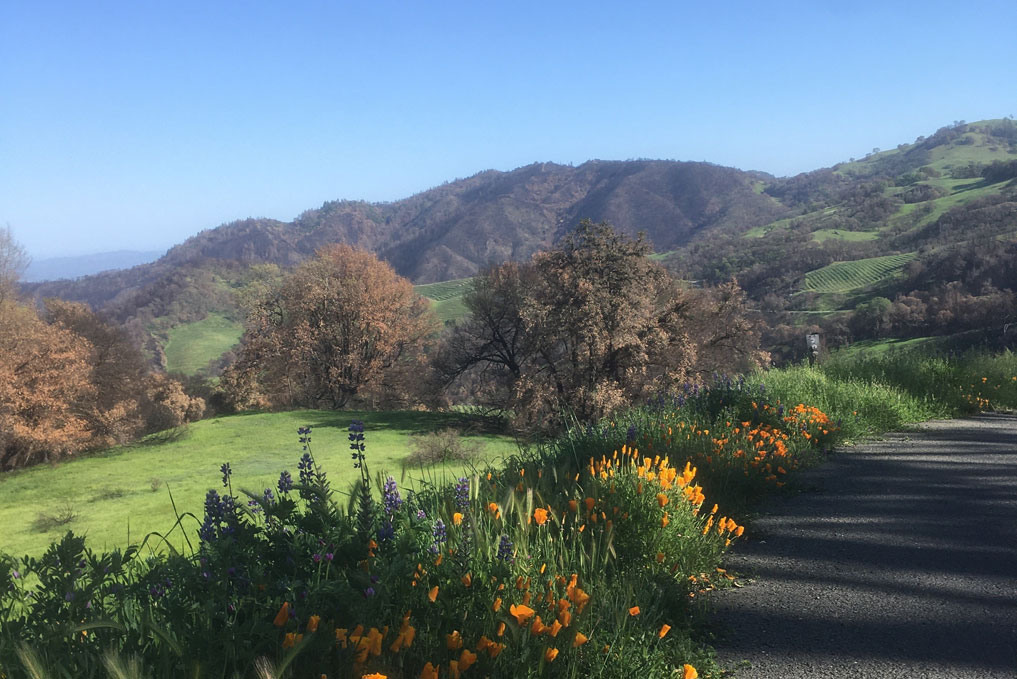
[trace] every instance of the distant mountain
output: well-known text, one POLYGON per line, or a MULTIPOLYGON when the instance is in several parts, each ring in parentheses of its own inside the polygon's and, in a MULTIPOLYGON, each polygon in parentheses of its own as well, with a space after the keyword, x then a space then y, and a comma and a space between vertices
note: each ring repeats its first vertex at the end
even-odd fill
POLYGON ((524 259, 549 246, 582 219, 605 220, 626 233, 645 232, 656 250, 669 250, 686 243, 709 231, 730 231, 736 233, 766 224, 788 213, 788 208, 762 191, 773 176, 704 163, 642 160, 634 161, 591 161, 576 167, 541 162, 508 172, 488 170, 388 204, 346 200, 327 202, 289 222, 266 219, 246 219, 204 231, 173 248, 157 261, 125 271, 105 273, 69 282, 63 281, 27 285, 29 293, 88 302, 94 307, 131 307, 130 297, 182 267, 192 267, 211 260, 244 264, 271 263, 287 268, 297 264, 327 243, 344 242, 374 251, 417 284, 471 276, 488 263, 524 259))
POLYGON ((106 271, 125 269, 154 261, 164 254, 165 250, 147 251, 121 250, 117 251, 75 256, 48 258, 32 261, 26 270, 23 277, 26 282, 35 282, 64 279, 73 279, 106 271))

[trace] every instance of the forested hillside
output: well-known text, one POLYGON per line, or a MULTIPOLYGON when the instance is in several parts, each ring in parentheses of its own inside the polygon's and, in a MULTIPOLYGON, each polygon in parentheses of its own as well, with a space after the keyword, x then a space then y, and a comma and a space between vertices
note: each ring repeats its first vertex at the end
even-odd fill
MULTIPOLYGON (((767 340, 777 347, 798 335, 800 326, 824 327, 832 343, 872 337, 959 332, 983 327, 987 318, 1002 319, 1013 313, 1013 281, 1005 272, 1017 268, 1011 245, 1017 234, 1017 124, 1009 118, 968 124, 958 121, 912 143, 797 176, 782 178, 708 164, 665 161, 591 161, 576 167, 541 162, 508 172, 484 171, 391 203, 332 200, 289 221, 246 219, 201 232, 151 264, 76 279, 24 286, 37 299, 52 297, 85 302, 128 327, 158 363, 166 364, 163 352, 172 330, 216 316, 217 341, 207 341, 196 328, 177 334, 194 335, 212 352, 243 318, 242 300, 263 282, 300 263, 326 244, 341 242, 371 250, 417 284, 467 278, 493 262, 522 261, 553 244, 583 219, 608 222, 625 234, 643 232, 665 266, 682 277, 713 285, 736 279, 774 330, 767 340)), ((446 295, 440 300, 449 321, 462 306, 446 295)))

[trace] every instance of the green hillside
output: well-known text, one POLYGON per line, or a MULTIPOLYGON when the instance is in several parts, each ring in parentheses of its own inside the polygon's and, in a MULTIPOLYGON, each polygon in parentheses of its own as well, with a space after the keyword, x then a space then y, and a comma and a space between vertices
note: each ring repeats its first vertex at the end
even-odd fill
POLYGON ((802 290, 807 292, 843 294, 872 286, 898 275, 907 262, 915 258, 914 252, 900 255, 891 255, 846 262, 836 262, 806 274, 802 290))
POLYGON ((167 331, 167 340, 164 347, 167 371, 193 375, 204 369, 207 365, 237 344, 243 332, 243 325, 227 318, 220 314, 211 313, 202 320, 177 326, 167 331))

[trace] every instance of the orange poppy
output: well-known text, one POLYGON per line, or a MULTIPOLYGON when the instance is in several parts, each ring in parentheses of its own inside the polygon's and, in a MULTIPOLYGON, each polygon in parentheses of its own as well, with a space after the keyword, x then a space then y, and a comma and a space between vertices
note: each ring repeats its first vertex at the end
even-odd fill
POLYGON ((283 602, 273 622, 274 626, 280 627, 284 626, 289 619, 289 602, 283 602))

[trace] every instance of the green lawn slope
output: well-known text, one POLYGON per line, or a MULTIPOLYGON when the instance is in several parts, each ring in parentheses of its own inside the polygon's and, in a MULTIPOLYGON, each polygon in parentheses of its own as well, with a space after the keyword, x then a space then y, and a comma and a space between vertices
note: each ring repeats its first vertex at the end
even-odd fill
POLYGON ((189 375, 194 375, 207 366, 209 362, 218 358, 238 342, 243 332, 243 325, 231 320, 220 314, 210 313, 202 320, 177 326, 167 331, 168 338, 164 347, 168 372, 177 372, 189 375))
MULTIPOLYGON (((201 520, 204 497, 209 488, 221 488, 219 468, 223 462, 231 463, 234 487, 259 491, 276 487, 280 472, 285 469, 297 478, 297 463, 302 453, 297 434, 298 427, 312 425, 312 452, 338 492, 344 492, 360 473, 351 466, 346 429, 353 418, 365 421, 368 465, 371 474, 393 474, 405 487, 450 478, 464 469, 463 463, 402 470, 412 434, 430 432, 466 422, 465 440, 484 444, 475 463, 481 466, 517 452, 516 443, 508 436, 468 431, 469 418, 463 415, 416 412, 344 412, 307 410, 278 413, 247 414, 206 420, 191 424, 182 439, 123 447, 53 466, 40 466, 0 476, 0 526, 0 551, 18 555, 39 553, 68 530, 87 535, 93 549, 128 545, 128 539, 138 541, 150 531, 169 531, 175 520, 170 490, 178 512, 191 512, 201 520), (70 514, 74 519, 59 523, 70 514)), ((190 519, 185 524, 193 535, 198 523, 190 519)))

